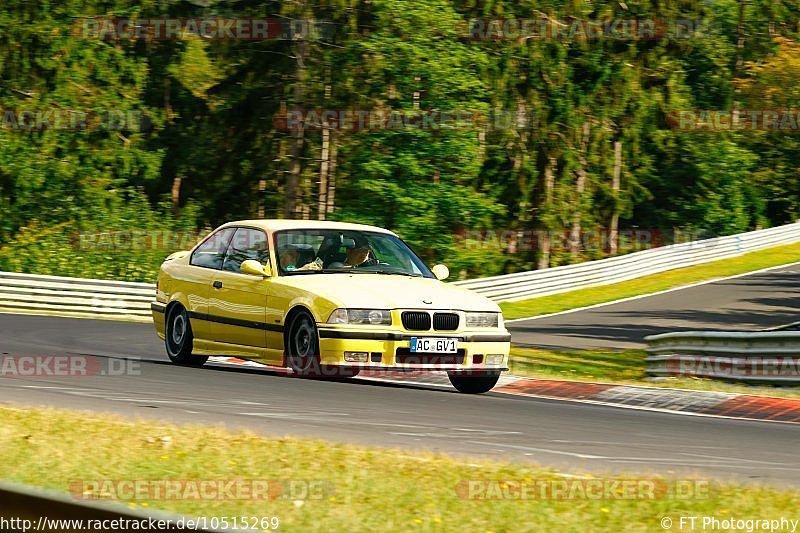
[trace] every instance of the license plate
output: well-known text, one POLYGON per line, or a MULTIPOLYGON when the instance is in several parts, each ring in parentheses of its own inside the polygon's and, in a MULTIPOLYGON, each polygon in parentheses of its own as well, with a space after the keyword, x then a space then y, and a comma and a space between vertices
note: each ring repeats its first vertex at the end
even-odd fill
POLYGON ((457 339, 447 338, 417 338, 415 337, 411 339, 410 348, 411 353, 457 353, 458 347, 458 343, 457 339))

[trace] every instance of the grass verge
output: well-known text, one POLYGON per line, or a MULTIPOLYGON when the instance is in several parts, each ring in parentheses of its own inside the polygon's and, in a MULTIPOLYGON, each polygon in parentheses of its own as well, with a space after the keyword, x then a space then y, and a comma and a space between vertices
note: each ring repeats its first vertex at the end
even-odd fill
POLYGON ((749 272, 790 263, 800 261, 800 242, 752 252, 736 257, 650 275, 628 281, 513 302, 505 302, 500 304, 506 319, 523 318, 552 313, 609 302, 625 298, 648 294, 690 284, 749 272))
POLYGON ((510 357, 510 372, 515 375, 544 379, 613 383, 623 385, 640 385, 652 387, 662 387, 759 395, 800 399, 800 387, 757 385, 689 377, 669 377, 655 381, 647 379, 645 358, 648 354, 643 350, 552 350, 516 347, 512 346, 510 357))
POLYGON ((639 479, 662 484, 669 489, 650 500, 648 491, 633 491, 634 499, 621 498, 625 493, 613 490, 599 501, 583 497, 482 500, 465 498, 462 489, 469 480, 484 480, 481 488, 494 487, 493 495, 511 494, 508 481, 553 486, 575 480, 552 469, 517 464, 460 459, 439 455, 362 447, 294 438, 271 439, 244 432, 233 433, 214 427, 183 427, 61 410, 0 408, 0 445, 5 457, 0 466, 0 478, 68 492, 76 480, 187 480, 267 480, 324 481, 326 489, 313 498, 303 498, 301 493, 269 500, 172 499, 128 501, 130 507, 157 508, 195 516, 234 516, 279 517, 282 531, 380 531, 384 530, 457 531, 648 531, 661 530, 661 518, 687 516, 745 517, 751 519, 793 516, 800 504, 800 491, 751 485, 719 484, 696 478, 690 480, 662 479, 640 476, 613 476, 609 479, 639 479), (688 484, 690 491, 675 491, 688 484))

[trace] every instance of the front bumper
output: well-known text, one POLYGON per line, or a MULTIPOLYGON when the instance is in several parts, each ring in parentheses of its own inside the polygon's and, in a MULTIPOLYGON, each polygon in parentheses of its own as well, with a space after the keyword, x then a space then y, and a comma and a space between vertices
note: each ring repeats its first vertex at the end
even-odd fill
POLYGON ((504 371, 508 370, 508 359, 511 335, 505 330, 450 332, 445 333, 430 331, 412 333, 404 331, 347 328, 318 324, 321 362, 326 365, 337 365, 362 369, 389 370, 415 370, 504 371), (410 342, 412 337, 454 338, 458 340, 458 354, 410 354, 410 342), (345 361, 344 352, 363 352, 369 354, 369 360, 365 362, 355 362, 345 361), (493 364, 487 364, 488 355, 495 356, 493 364))
POLYGON ((162 340, 165 339, 165 322, 166 304, 159 302, 151 302, 151 311, 155 328, 157 334, 162 340))

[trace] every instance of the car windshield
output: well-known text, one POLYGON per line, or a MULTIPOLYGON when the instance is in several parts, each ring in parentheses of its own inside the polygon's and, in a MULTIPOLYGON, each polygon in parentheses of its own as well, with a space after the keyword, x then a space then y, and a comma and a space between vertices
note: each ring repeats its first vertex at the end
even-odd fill
POLYGON ((376 232, 353 230, 303 229, 278 231, 275 239, 279 272, 283 275, 346 273, 400 275, 434 278, 433 274, 405 243, 394 235, 376 232))

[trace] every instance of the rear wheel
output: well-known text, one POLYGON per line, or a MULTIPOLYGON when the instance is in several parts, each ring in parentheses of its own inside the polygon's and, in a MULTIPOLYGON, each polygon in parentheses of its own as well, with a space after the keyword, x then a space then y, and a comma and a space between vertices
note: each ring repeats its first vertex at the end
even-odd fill
POLYGON ((175 305, 170 308, 166 319, 165 340, 167 355, 172 362, 183 366, 193 366, 197 367, 202 366, 206 363, 208 357, 204 356, 196 356, 192 355, 193 342, 193 336, 187 312, 181 305, 175 305))
POLYGON ((289 367, 298 375, 320 377, 354 377, 359 373, 359 369, 352 369, 336 365, 321 365, 320 360, 319 338, 315 320, 307 311, 300 311, 291 321, 286 339, 287 359, 289 367))
POLYGON ((499 379, 500 373, 464 373, 448 372, 448 376, 452 385, 461 393, 474 394, 479 394, 488 392, 495 386, 499 379))

